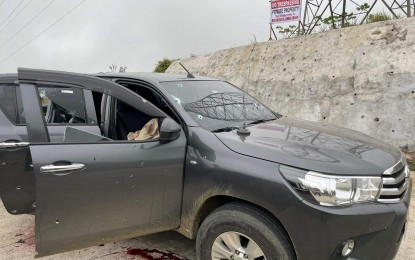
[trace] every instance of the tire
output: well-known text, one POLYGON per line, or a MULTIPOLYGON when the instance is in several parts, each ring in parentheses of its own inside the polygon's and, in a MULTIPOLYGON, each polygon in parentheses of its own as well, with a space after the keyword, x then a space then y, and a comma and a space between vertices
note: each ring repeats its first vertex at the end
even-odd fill
POLYGON ((258 260, 262 259, 271 260, 278 259, 287 260, 296 259, 295 254, 290 243, 281 229, 271 218, 254 207, 240 203, 230 203, 222 206, 215 210, 204 220, 197 233, 196 246, 197 260, 232 259, 236 260, 240 259, 249 260, 253 259, 258 260), (235 248, 242 246, 242 250, 235 253, 235 248), (255 245, 259 247, 260 251, 256 250, 252 250, 255 245), (236 240, 239 238, 239 244, 237 245, 232 242, 236 240), (231 257, 228 252, 234 252, 231 257), (259 255, 263 255, 263 257, 256 257, 259 255), (252 240, 255 244, 250 244, 252 240), (228 253, 224 254, 225 250, 228 253), (248 257, 248 252, 251 252, 248 257))

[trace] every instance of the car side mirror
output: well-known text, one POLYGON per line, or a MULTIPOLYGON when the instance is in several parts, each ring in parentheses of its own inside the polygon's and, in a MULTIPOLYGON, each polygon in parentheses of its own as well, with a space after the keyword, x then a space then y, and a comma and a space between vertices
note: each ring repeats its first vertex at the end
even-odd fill
POLYGON ((175 140, 179 138, 181 129, 180 125, 176 123, 173 119, 169 118, 164 118, 161 124, 160 129, 160 143, 167 143, 175 140))

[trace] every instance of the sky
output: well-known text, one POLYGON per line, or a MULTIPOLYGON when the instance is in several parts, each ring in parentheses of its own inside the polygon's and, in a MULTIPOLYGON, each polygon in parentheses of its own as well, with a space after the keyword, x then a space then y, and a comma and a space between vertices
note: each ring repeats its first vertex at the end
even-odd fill
POLYGON ((38 68, 87 73, 104 72, 109 71, 109 65, 127 66, 127 71, 152 71, 160 59, 167 58, 185 58, 193 54, 197 55, 219 50, 248 44, 252 42, 255 35, 257 42, 269 40, 269 11, 270 5, 268 0, 135 0, 46 0, 0 0, 0 73, 16 72, 17 67, 38 68), (80 6, 35 39, 30 41, 80 3, 80 6), (6 20, 7 16, 17 7, 14 13, 6 20), (43 8, 47 8, 35 18, 34 18, 43 8))

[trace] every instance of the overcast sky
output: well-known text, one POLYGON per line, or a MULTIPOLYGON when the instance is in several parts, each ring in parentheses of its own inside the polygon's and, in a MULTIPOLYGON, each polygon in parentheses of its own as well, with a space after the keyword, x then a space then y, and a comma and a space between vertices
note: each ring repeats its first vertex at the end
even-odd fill
POLYGON ((267 41, 269 36, 269 0, 100 0, 87 0, 53 27, 9 58, 3 60, 26 44, 37 35, 82 1, 77 0, 25 0, 5 22, 6 17, 19 5, 22 0, 5 0, 0 7, 0 61, 0 73, 15 72, 17 67, 41 68, 79 72, 105 72, 112 63, 128 67, 127 71, 152 71, 159 60, 165 57, 172 58, 184 58, 194 54, 200 54, 250 43, 255 35, 258 41, 267 41), (14 34, 51 2, 53 3, 11 40, 14 34), (27 3, 28 5, 13 21, 9 22, 27 3))

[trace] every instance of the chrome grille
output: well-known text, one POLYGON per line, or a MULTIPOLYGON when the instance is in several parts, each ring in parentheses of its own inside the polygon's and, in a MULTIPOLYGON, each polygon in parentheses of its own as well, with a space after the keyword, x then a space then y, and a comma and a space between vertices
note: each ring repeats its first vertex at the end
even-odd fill
POLYGON ((384 203, 396 203, 401 201, 408 187, 409 183, 409 169, 406 163, 404 155, 401 160, 396 164, 392 167, 388 169, 383 173, 382 178, 382 186, 379 194, 378 201, 384 203))

